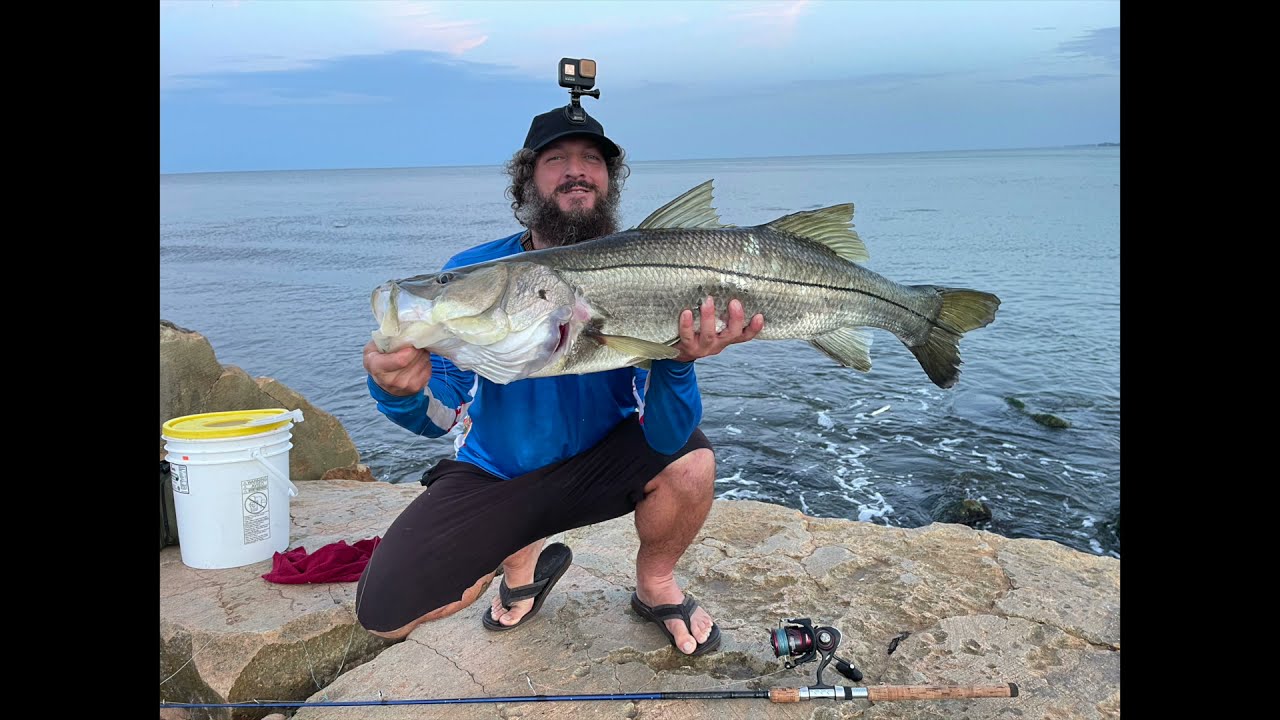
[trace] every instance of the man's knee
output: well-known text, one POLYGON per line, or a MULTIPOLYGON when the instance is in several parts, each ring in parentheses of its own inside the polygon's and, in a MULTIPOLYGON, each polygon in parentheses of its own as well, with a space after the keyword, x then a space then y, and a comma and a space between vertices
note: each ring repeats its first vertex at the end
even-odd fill
POLYGON ((683 493, 703 494, 713 492, 715 479, 716 466, 714 453, 711 449, 699 448, 688 453, 672 463, 646 486, 646 492, 650 492, 662 486, 667 486, 683 493))
MULTIPOLYGON (((496 575, 496 570, 485 575, 464 591, 459 599, 415 617, 407 619, 403 617, 404 609, 392 610, 385 608, 380 609, 376 589, 372 596, 364 594, 371 589, 366 585, 367 577, 362 579, 357 589, 356 616, 357 622, 369 633, 382 638, 393 640, 400 640, 406 637, 418 626, 424 623, 450 616, 474 603, 487 588, 496 575), (393 612, 402 615, 398 620, 389 617, 393 612)), ((397 589, 389 589, 390 592, 397 592, 397 589)), ((401 593, 404 588, 397 588, 401 593)))
POLYGON ((692 480, 699 484, 714 484, 716 468, 714 452, 707 448, 701 448, 688 453, 679 460, 688 461, 689 465, 686 468, 686 472, 692 480))
POLYGON ((362 621, 362 627, 370 634, 382 638, 394 641, 402 640, 410 634, 412 630, 417 625, 410 625, 395 631, 388 632, 384 632, 370 629, 364 626, 362 621))
POLYGON ((369 609, 370 604, 360 602, 361 597, 358 593, 355 610, 356 620, 363 629, 369 633, 378 637, 393 640, 400 640, 407 636, 413 628, 414 624, 408 624, 398 628, 390 629, 379 629, 387 627, 387 619, 369 609))

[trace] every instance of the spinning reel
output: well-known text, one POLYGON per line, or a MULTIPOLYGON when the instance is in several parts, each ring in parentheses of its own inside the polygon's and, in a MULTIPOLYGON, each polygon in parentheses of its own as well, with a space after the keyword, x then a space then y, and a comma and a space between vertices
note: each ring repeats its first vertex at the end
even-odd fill
POLYGON ((816 671, 817 688, 832 687, 823 684, 822 673, 832 659, 836 660, 836 670, 845 677, 855 682, 863 680, 863 674, 850 663, 835 654, 841 640, 841 634, 836 628, 827 626, 814 626, 809 618, 779 620, 779 626, 770 632, 770 641, 776 657, 783 657, 785 667, 789 669, 814 660, 821 654, 822 660, 816 671), (790 658, 798 658, 793 662, 790 658))

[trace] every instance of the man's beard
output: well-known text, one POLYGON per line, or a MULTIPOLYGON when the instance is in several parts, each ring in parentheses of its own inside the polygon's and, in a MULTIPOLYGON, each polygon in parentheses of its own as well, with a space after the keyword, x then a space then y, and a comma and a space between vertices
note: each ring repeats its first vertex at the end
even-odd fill
POLYGON ((541 196, 532 178, 525 185, 526 202, 518 211, 518 217, 547 247, 570 245, 617 232, 619 223, 617 212, 620 194, 611 183, 610 192, 600 195, 598 187, 584 182, 568 182, 558 186, 549 198, 541 196), (555 198, 555 193, 567 191, 574 187, 583 187, 597 194, 594 207, 574 206, 563 212, 555 198))

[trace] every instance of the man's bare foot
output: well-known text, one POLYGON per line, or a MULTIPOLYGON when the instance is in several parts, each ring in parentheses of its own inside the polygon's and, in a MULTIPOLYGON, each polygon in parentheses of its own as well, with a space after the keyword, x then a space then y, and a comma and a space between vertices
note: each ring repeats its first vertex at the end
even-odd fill
MULTIPOLYGON (((714 620, 700 605, 691 615, 692 636, 680 618, 665 621, 666 628, 675 636, 677 648, 685 654, 690 654, 696 649, 698 644, 704 643, 712 631, 714 620)), ((668 604, 677 605, 683 602, 685 595, 675 582, 674 574, 659 580, 638 581, 636 593, 641 602, 651 607, 668 604)))
MULTIPOLYGON (((542 540, 519 551, 506 559, 503 564, 503 574, 500 579, 509 588, 517 588, 533 582, 538 558, 542 547, 542 540)), ((509 611, 503 607, 500 595, 494 595, 490 611, 491 617, 504 626, 516 625, 534 606, 534 598, 513 602, 509 611)))

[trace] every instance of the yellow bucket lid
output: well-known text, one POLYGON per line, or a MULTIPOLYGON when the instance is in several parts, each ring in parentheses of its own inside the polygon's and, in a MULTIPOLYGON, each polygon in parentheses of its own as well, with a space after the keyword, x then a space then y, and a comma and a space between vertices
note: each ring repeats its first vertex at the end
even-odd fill
POLYGON ((216 412, 192 415, 171 419, 163 424, 163 436, 179 439, 213 439, 251 436, 278 429, 291 422, 299 422, 303 420, 301 410, 290 411, 280 408, 216 412))

